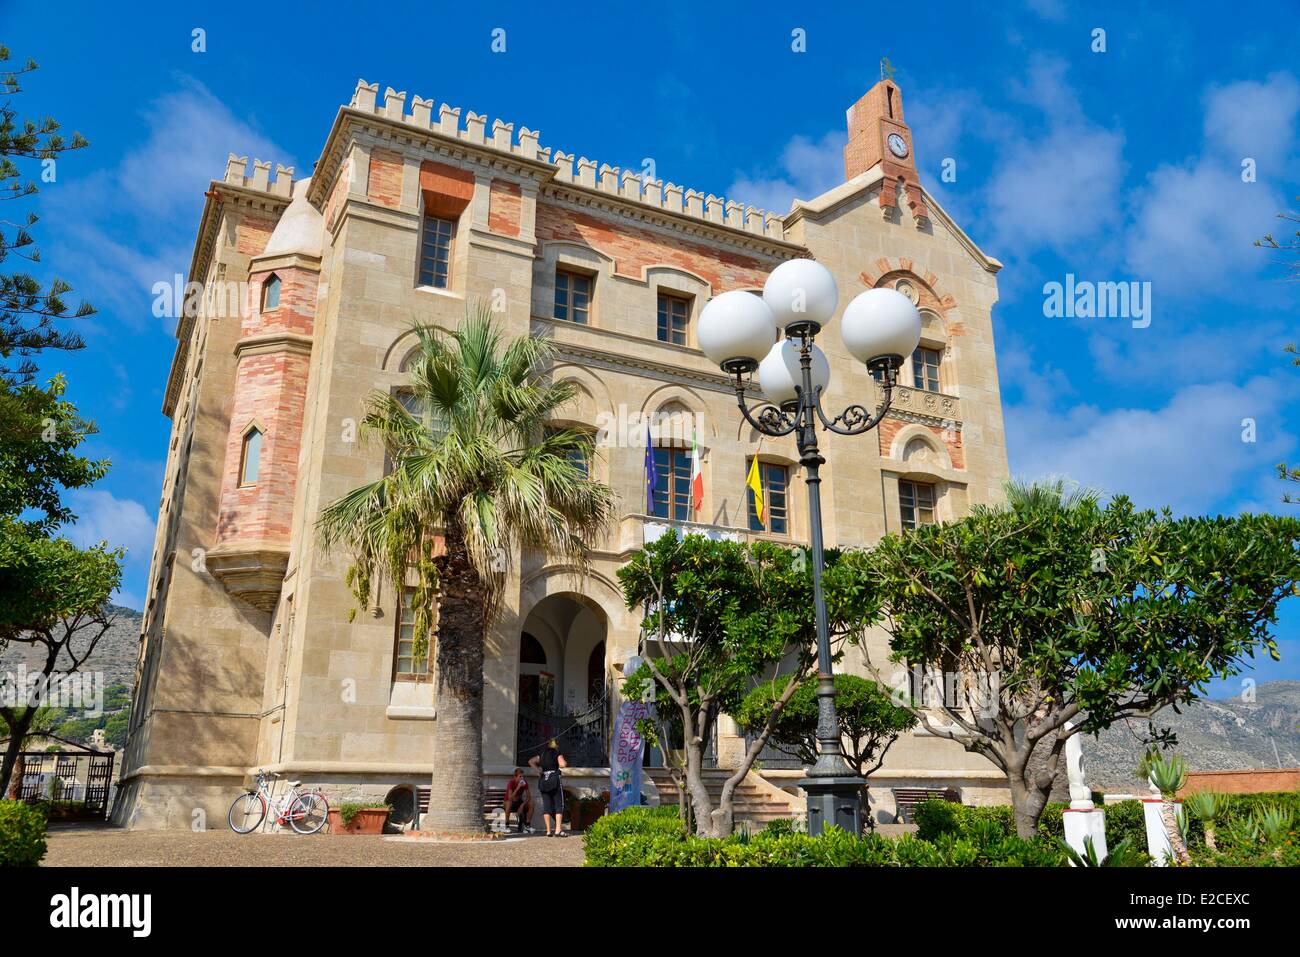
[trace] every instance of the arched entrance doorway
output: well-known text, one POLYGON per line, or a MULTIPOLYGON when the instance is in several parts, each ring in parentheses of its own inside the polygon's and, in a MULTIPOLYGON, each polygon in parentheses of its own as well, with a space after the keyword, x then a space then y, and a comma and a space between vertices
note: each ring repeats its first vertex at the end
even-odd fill
POLYGON ((526 618, 520 635, 516 759, 522 765, 541 750, 552 736, 558 738, 569 764, 575 767, 603 766, 608 763, 607 738, 608 719, 606 647, 607 621, 602 611, 589 600, 572 592, 547 596, 536 605, 526 618))

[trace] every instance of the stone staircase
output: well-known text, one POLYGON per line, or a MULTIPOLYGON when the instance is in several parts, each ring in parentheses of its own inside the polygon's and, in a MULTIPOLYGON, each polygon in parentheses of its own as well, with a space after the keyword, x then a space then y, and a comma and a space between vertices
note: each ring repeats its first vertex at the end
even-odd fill
MULTIPOLYGON (((776 794, 761 782, 756 782, 752 772, 736 787, 733 797, 734 820, 738 829, 744 823, 752 831, 760 830, 773 820, 790 818, 796 814, 793 805, 776 794)), ((659 792, 661 804, 674 806, 679 803, 680 795, 668 770, 660 768, 646 768, 645 772, 654 783, 659 792)), ((706 769, 703 773, 704 782, 715 808, 719 800, 723 785, 733 772, 722 769, 706 769)))

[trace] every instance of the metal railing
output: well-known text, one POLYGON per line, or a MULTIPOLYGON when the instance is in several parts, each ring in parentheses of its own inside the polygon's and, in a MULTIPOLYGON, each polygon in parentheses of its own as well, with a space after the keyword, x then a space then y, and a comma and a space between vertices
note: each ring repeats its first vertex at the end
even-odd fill
POLYGON ((570 767, 602 767, 608 765, 609 721, 608 697, 602 696, 599 700, 580 711, 568 712, 547 711, 524 705, 520 706, 517 720, 516 763, 522 766, 545 749, 550 739, 555 738, 570 767))
POLYGON ((114 757, 111 752, 86 751, 82 752, 20 752, 19 759, 22 769, 17 798, 28 803, 53 802, 60 810, 56 816, 80 819, 101 820, 107 816, 114 757))

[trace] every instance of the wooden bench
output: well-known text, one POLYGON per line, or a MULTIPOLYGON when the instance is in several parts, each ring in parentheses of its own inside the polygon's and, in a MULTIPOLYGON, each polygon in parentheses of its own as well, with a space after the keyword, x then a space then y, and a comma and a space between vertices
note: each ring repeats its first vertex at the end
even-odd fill
MULTIPOLYGON (((504 787, 496 788, 490 787, 484 790, 483 814, 485 822, 490 824, 496 812, 504 808, 506 791, 504 787)), ((428 811, 431 791, 431 785, 420 785, 415 788, 417 798, 413 829, 419 829, 420 817, 428 811)))
POLYGON ((959 792, 953 788, 942 789, 930 788, 893 788, 896 806, 896 817, 899 822, 914 823, 913 816, 916 805, 929 800, 943 800, 953 803, 961 803, 959 792))

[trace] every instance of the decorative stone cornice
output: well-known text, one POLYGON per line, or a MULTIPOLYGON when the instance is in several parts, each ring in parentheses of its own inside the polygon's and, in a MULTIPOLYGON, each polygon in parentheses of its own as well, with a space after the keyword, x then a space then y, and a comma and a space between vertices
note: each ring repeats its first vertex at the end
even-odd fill
POLYGON ((961 422, 960 400, 953 396, 905 387, 895 389, 891 406, 891 415, 910 421, 923 421, 941 424, 945 422, 961 422))
POLYGON ((208 551, 205 557, 206 567, 231 595, 264 612, 273 612, 278 602, 290 552, 287 546, 258 544, 249 546, 227 543, 208 551))
POLYGON ((733 381, 722 375, 687 369, 680 365, 649 359, 633 354, 609 352, 604 350, 567 343, 555 343, 554 354, 557 360, 574 362, 587 367, 645 375, 667 382, 694 385, 718 392, 734 395, 733 381))
POLYGON ((308 355, 312 352, 313 340, 311 336, 287 332, 272 332, 239 339, 233 350, 237 358, 247 355, 259 355, 286 352, 308 355))

